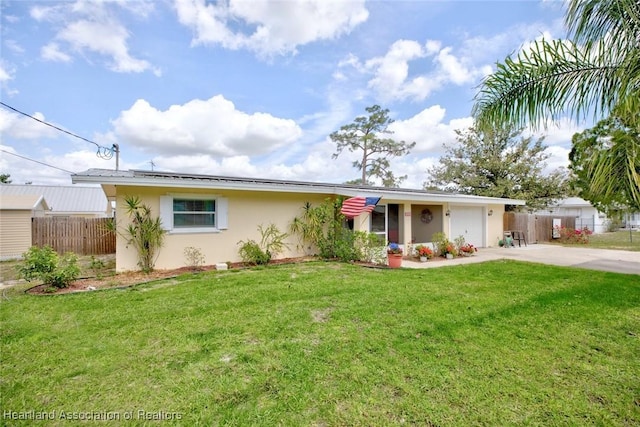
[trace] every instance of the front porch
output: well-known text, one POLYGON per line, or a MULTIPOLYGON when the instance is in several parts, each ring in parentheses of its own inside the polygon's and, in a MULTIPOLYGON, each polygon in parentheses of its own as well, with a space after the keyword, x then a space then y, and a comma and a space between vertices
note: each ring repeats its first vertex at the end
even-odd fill
POLYGON ((398 202, 390 201, 385 204, 381 201, 370 214, 363 214, 353 219, 353 230, 369 232, 380 236, 380 240, 386 244, 395 243, 401 246, 406 255, 408 250, 420 244, 432 246, 432 237, 435 233, 442 232, 452 241, 459 236, 463 236, 466 242, 478 247, 484 247, 497 246, 497 242, 502 236, 503 225, 502 223, 503 205, 462 205, 447 203, 437 204, 428 202, 424 203, 398 202))

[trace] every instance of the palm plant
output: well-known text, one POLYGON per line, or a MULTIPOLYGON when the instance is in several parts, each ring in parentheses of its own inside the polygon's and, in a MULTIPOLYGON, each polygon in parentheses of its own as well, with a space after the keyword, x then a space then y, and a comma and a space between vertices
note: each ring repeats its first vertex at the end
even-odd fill
POLYGON ((485 78, 475 99, 473 113, 480 125, 501 125, 509 122, 520 128, 528 123, 536 126, 544 123, 549 119, 556 119, 569 110, 578 118, 583 118, 590 109, 595 115, 605 116, 614 111, 621 116, 633 115, 638 122, 637 114, 640 103, 640 3, 636 0, 570 0, 565 20, 569 33, 569 40, 536 41, 529 51, 522 51, 515 59, 510 56, 497 66, 497 71, 485 78))
POLYGON ((138 253, 138 264, 143 272, 149 272, 153 270, 157 254, 164 242, 165 231, 162 227, 160 218, 151 216, 151 209, 146 205, 142 204, 140 199, 136 196, 125 196, 126 213, 130 216, 131 222, 126 228, 126 234, 127 244, 132 245, 138 253))
MULTIPOLYGON (((535 127, 557 119, 570 111, 578 119, 584 118, 590 112, 596 117, 610 116, 619 118, 637 132, 640 127, 640 2, 636 0, 569 0, 565 21, 570 40, 537 41, 530 50, 519 53, 516 58, 507 57, 503 64, 498 64, 496 72, 485 78, 476 97, 473 114, 481 127, 510 124, 520 127, 528 123, 535 127)), ((613 180, 625 182, 628 206, 640 209, 640 148, 636 139, 624 138, 613 141, 610 152, 596 158, 590 158, 585 166, 592 171, 589 187, 584 194, 603 194, 605 199, 613 199, 617 186, 605 185, 613 180), (625 161, 612 161, 619 158, 625 161)))

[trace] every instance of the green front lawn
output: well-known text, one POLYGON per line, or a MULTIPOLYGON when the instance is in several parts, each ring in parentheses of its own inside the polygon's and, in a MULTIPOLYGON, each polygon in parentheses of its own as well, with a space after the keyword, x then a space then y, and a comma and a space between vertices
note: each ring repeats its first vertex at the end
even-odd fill
POLYGON ((70 425, 68 417, 132 419, 134 425, 284 425, 288 426, 455 425, 640 425, 640 276, 626 275, 504 261, 428 269, 373 269, 344 264, 318 262, 186 276, 127 289, 54 296, 32 296, 9 291, 1 300, 0 399, 3 425, 70 425), (52 416, 53 421, 13 420, 19 417, 52 416))

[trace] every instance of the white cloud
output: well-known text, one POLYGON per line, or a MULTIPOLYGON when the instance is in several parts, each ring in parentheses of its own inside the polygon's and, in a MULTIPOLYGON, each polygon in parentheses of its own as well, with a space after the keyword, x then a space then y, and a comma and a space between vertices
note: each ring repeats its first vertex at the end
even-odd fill
POLYGON ((51 42, 41 48, 41 57, 46 60, 58 62, 70 62, 72 58, 67 54, 61 51, 58 43, 51 42))
POLYGON ((510 49, 525 49, 534 41, 543 38, 551 38, 558 29, 555 23, 551 27, 538 23, 523 25, 515 25, 500 33, 490 37, 478 36, 472 37, 462 34, 460 42, 453 45, 443 47, 442 42, 438 40, 428 40, 423 44, 413 40, 398 40, 392 44, 383 56, 362 60, 351 54, 338 64, 338 69, 334 74, 334 80, 347 80, 346 69, 349 67, 360 73, 373 75, 368 84, 384 102, 408 99, 421 102, 434 92, 450 84, 458 86, 471 86, 481 78, 492 72, 494 63, 505 58, 504 52, 510 49), (413 70, 424 70, 420 73, 413 70))
POLYGON ((550 172, 555 170, 559 168, 567 168, 569 164, 569 155, 570 149, 558 146, 549 146, 546 151, 550 156, 546 161, 546 165, 545 172, 550 172))
POLYGON ((414 41, 406 40, 399 40, 391 45, 385 56, 370 59, 365 62, 365 68, 373 71, 375 77, 368 82, 368 86, 378 92, 386 99, 403 98, 409 95, 414 95, 419 97, 423 94, 422 98, 430 93, 433 88, 425 81, 419 77, 407 82, 409 74, 409 61, 427 56, 427 53, 420 44, 414 41))
POLYGON ((571 145, 572 138, 575 133, 581 132, 587 127, 583 124, 578 124, 574 121, 565 117, 554 123, 547 123, 542 129, 538 129, 534 134, 544 136, 544 143, 547 145, 556 145, 570 147, 571 145))
MULTIPOLYGON (((0 109, 0 133, 18 139, 33 139, 49 138, 57 136, 57 132, 52 128, 27 117, 14 113, 8 111, 4 109, 0 109)), ((40 120, 44 121, 45 119, 43 114, 36 112, 31 115, 40 120)))
POLYGON ((7 39, 5 39, 3 43, 7 48, 8 49, 14 53, 19 54, 21 54, 25 53, 25 49, 15 40, 7 39))
POLYGON ((422 189, 424 184, 427 179, 427 170, 438 163, 439 158, 430 156, 431 157, 424 157, 416 160, 414 157, 408 158, 410 157, 394 159, 391 163, 394 173, 399 176, 407 175, 407 179, 400 185, 404 188, 422 189))
POLYGON ((14 72, 4 61, 0 60, 0 83, 4 83, 8 81, 13 79, 13 74, 14 72))
POLYGON ((392 137, 397 140, 403 140, 407 142, 416 142, 416 146, 413 150, 413 153, 421 153, 438 151, 443 144, 455 141, 456 136, 455 129, 465 129, 473 125, 473 119, 469 117, 450 120, 448 124, 443 121, 446 111, 440 105, 435 105, 423 110, 409 119, 396 121, 389 126, 389 130, 394 132, 392 137))
POLYGON ((334 39, 344 34, 348 34, 351 30, 368 19, 368 12, 364 5, 364 0, 340 1, 311 0, 299 2, 264 0, 244 1, 228 0, 215 3, 207 3, 203 0, 174 0, 174 4, 180 23, 192 29, 194 33, 193 44, 218 44, 227 49, 246 49, 257 52, 260 56, 271 56, 275 54, 296 53, 297 47, 320 40, 334 39))
POLYGON ((423 44, 410 40, 398 40, 391 45, 385 55, 368 59, 363 64, 353 54, 338 64, 338 71, 334 74, 334 78, 345 80, 344 68, 351 67, 361 73, 368 73, 374 76, 368 81, 368 87, 374 90, 381 99, 385 102, 408 99, 422 101, 435 91, 450 83, 460 86, 474 81, 477 77, 487 73, 487 66, 475 66, 463 54, 454 54, 452 47, 442 47, 441 42, 436 40, 428 40, 423 44), (429 71, 418 74, 412 73, 410 67, 411 63, 416 63, 422 68, 428 67, 429 71))
POLYGON ((85 20, 81 19, 66 26, 63 30, 58 33, 57 38, 68 43, 72 49, 79 52, 88 51, 95 52, 110 58, 109 68, 114 71, 119 72, 143 72, 150 69, 152 65, 147 61, 134 58, 129 53, 127 43, 129 37, 129 33, 125 27, 118 22, 109 19, 102 21, 85 20))
POLYGON ((35 184, 58 185, 71 185, 70 172, 79 172, 91 168, 114 168, 115 160, 106 161, 97 157, 95 151, 85 150, 57 154, 47 153, 43 155, 33 156, 17 151, 12 147, 0 145, 0 147, 4 152, 0 153, 0 170, 9 174, 13 184, 24 184, 28 182, 35 184), (38 163, 27 159, 34 156, 38 163))
POLYGON ((254 155, 264 154, 294 142, 301 136, 302 132, 298 125, 292 120, 278 118, 266 113, 248 114, 236 109, 233 103, 219 95, 206 100, 192 100, 183 105, 174 105, 165 111, 161 111, 153 107, 145 100, 137 100, 129 110, 123 111, 113 123, 116 134, 123 139, 145 150, 166 154, 206 154, 219 156, 254 155))
POLYGON ((477 72, 469 67, 463 59, 457 57, 451 53, 452 49, 450 46, 440 51, 437 56, 437 61, 444 76, 442 78, 452 82, 457 85, 461 85, 473 81, 477 74, 477 72))
POLYGON ((585 124, 578 124, 569 118, 565 117, 555 122, 546 123, 541 129, 524 131, 522 135, 532 135, 535 137, 544 137, 543 143, 547 146, 546 152, 550 154, 545 171, 549 172, 560 167, 568 167, 569 161, 568 157, 572 146, 572 138, 575 133, 581 132, 586 128, 585 124))
POLYGON ((135 2, 137 7, 131 7, 128 2, 94 2, 78 1, 74 3, 66 3, 49 7, 36 6, 31 8, 30 12, 33 19, 43 22, 50 22, 54 25, 63 27, 56 33, 54 41, 47 43, 41 50, 41 55, 44 60, 70 62, 72 52, 85 56, 96 54, 108 58, 107 65, 112 71, 126 73, 139 73, 152 70, 157 76, 161 72, 152 66, 148 61, 136 58, 130 54, 128 42, 130 33, 117 17, 113 8, 118 6, 142 17, 146 16, 153 4, 149 2, 135 2), (65 51, 67 47, 69 52, 65 51))

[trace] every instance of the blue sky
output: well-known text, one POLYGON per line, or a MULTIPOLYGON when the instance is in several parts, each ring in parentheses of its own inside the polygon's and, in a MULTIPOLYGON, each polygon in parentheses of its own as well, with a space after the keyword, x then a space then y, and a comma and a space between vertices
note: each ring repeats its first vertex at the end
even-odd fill
MULTIPOLYGON (((120 145, 120 169, 153 169, 179 172, 342 183, 360 176, 351 163, 356 156, 347 152, 332 160, 336 148, 328 135, 364 113, 366 107, 377 104, 391 111, 393 138, 418 143, 410 155, 391 162, 395 175, 409 175, 404 187, 420 188, 427 177, 426 170, 443 154, 443 144, 455 144, 455 130, 472 126, 470 114, 477 85, 505 56, 542 37, 562 38, 564 9, 562 1, 333 1, 203 0, 21 1, 2 0, 0 78, 2 102, 106 147, 120 145)), ((71 184, 69 173, 24 159, 28 158, 76 173, 93 167, 115 169, 115 159, 99 159, 94 145, 55 130, 0 106, 0 173, 9 173, 14 183, 71 184)), ((550 169, 566 165, 571 135, 582 128, 565 121, 546 130, 550 169)))

